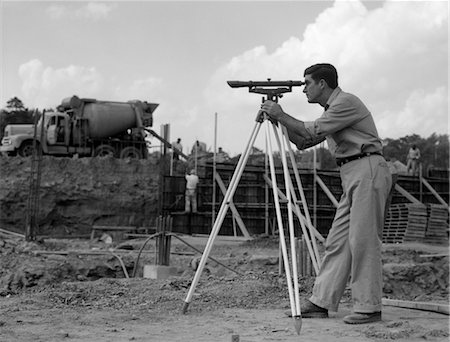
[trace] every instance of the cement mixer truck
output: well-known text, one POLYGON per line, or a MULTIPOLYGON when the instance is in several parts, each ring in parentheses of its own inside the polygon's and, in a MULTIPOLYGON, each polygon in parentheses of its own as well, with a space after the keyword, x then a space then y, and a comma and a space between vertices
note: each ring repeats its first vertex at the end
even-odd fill
POLYGON ((33 139, 36 131, 36 146, 46 155, 71 156, 76 155, 81 156, 104 156, 108 155, 120 158, 136 158, 141 159, 146 158, 148 153, 145 139, 147 127, 151 127, 153 123, 152 114, 159 104, 137 101, 139 100, 124 102, 102 101, 85 98, 80 99, 76 95, 63 100, 56 111, 44 113, 36 125, 6 125, 5 133, 0 146, 0 152, 10 155, 30 156, 33 152, 33 139))

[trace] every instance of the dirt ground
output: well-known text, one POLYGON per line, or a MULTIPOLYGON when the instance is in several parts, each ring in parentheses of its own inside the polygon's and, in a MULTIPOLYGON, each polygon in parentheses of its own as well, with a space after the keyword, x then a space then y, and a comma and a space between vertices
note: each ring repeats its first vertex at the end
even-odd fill
MULTIPOLYGON (((141 161, 91 158, 79 159, 45 157, 43 161, 40 208, 40 234, 52 236, 35 242, 27 242, 9 232, 23 233, 25 211, 29 190, 30 160, 25 158, 0 158, 0 342, 120 341, 311 341, 449 341, 449 316, 444 314, 383 306, 383 322, 359 326, 348 326, 341 319, 351 311, 350 291, 346 291, 339 310, 328 319, 303 319, 300 335, 296 334, 292 320, 283 314, 290 309, 285 276, 279 275, 278 238, 257 238, 251 241, 227 241, 221 238, 215 241, 210 255, 230 268, 226 268, 211 261, 205 266, 186 315, 182 310, 199 259, 207 241, 206 237, 182 237, 201 252, 196 251, 177 239, 172 239, 170 265, 176 268, 176 274, 169 278, 156 280, 143 278, 143 266, 155 263, 155 241, 149 242, 141 252, 145 239, 125 239, 120 234, 98 235, 95 240, 77 239, 76 234, 89 235, 92 225, 128 225, 130 216, 134 218, 134 224, 140 224, 156 214, 159 177, 157 161, 153 159, 141 161), (61 232, 72 239, 54 239, 61 232)), ((384 294, 386 298, 448 304, 449 274, 448 247, 414 244, 384 245, 384 294), (426 255, 443 253, 448 256, 430 257, 426 255)), ((313 277, 299 277, 301 299, 306 299, 311 293, 313 277)))
MULTIPOLYGON (((155 256, 155 242, 148 243, 139 256, 144 239, 113 241, 111 245, 102 241, 50 239, 38 242, 26 242, 21 238, 0 232, 0 341, 81 341, 285 341, 449 341, 449 316, 439 313, 383 306, 383 322, 357 326, 347 325, 341 319, 351 311, 350 291, 346 291, 338 312, 332 313, 328 319, 303 319, 300 335, 296 334, 292 319, 283 315, 289 308, 288 292, 284 275, 279 276, 278 240, 274 238, 259 238, 252 241, 229 241, 219 238, 215 241, 210 255, 239 274, 211 261, 207 263, 186 314, 181 313, 194 273, 194 267, 201 254, 178 240, 173 239, 170 265, 176 267, 177 274, 166 279, 149 279, 141 277, 143 266, 153 264, 155 256)), ((406 245, 386 245, 383 252, 385 297, 390 298, 448 304, 448 257, 428 257, 423 255, 448 253, 448 248, 428 245, 410 244, 406 245)), ((301 299, 305 299, 310 295, 313 277, 299 277, 301 299)), ((202 250, 208 240, 204 237, 185 237, 185 241, 202 250)))

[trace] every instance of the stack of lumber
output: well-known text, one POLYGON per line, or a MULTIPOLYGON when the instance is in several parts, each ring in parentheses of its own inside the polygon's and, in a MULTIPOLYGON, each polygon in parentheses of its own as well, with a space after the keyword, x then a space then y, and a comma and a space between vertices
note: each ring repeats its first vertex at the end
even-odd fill
POLYGON ((404 203, 396 204, 390 206, 385 222, 382 237, 382 241, 385 243, 401 243, 405 241, 416 241, 425 238, 425 233, 427 221, 427 211, 425 206, 420 204, 404 203))
POLYGON ((449 212, 447 207, 443 205, 435 204, 428 204, 427 209, 427 214, 428 218, 424 242, 436 244, 448 244, 449 239, 448 235, 449 229, 449 212))
POLYGON ((423 241, 425 234, 427 222, 427 209, 425 205, 419 204, 408 204, 409 209, 408 222, 407 230, 403 242, 413 241, 423 241))
POLYGON ((404 205, 400 205, 396 204, 390 206, 386 217, 382 237, 382 243, 402 243, 407 228, 408 212, 408 208, 404 205))

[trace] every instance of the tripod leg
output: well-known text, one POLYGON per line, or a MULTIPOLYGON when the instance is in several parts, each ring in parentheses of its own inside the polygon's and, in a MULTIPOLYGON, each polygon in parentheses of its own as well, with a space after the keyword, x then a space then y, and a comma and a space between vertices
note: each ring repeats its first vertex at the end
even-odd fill
MULTIPOLYGON (((302 185, 292 150, 290 146, 287 130, 283 126, 282 129, 285 139, 288 146, 290 157, 298 187, 302 202, 306 217, 306 223, 308 226, 309 231, 305 228, 305 224, 301 218, 300 223, 302 228, 303 235, 312 261, 313 263, 316 274, 318 274, 319 264, 318 260, 319 256, 315 242, 315 238, 311 231, 312 227, 311 221, 307 219, 309 217, 307 204, 304 194, 302 185), (311 234, 311 240, 309 239, 311 234)), ((301 217, 301 213, 297 203, 297 198, 291 181, 291 190, 295 199, 296 204, 297 216, 301 217)))
POLYGON ((261 122, 256 122, 245 150, 241 156, 235 170, 226 193, 225 194, 215 222, 212 229, 193 280, 185 301, 182 312, 186 313, 197 285, 214 241, 219 232, 227 211, 230 206, 230 202, 232 199, 247 162, 248 158, 261 126, 261 122))
POLYGON ((292 314, 293 317, 297 316, 297 313, 292 285, 292 280, 287 250, 282 219, 280 206, 278 193, 278 189, 274 164, 272 147, 270 131, 270 122, 266 119, 266 133, 268 141, 268 147, 269 161, 273 193, 278 225, 279 229, 279 236, 281 244, 282 252, 287 283, 292 314))
POLYGON ((301 316, 298 278, 297 257, 296 253, 295 234, 293 216, 293 206, 291 193, 292 184, 286 156, 286 151, 284 141, 279 137, 283 135, 281 124, 276 129, 275 125, 272 125, 281 155, 282 160, 285 183, 288 213, 289 236, 291 249, 292 275, 293 274, 294 291, 296 308, 296 315, 292 317, 301 316))
MULTIPOLYGON (((312 224, 308 209, 307 204, 302 185, 298 170, 293 153, 292 149, 290 145, 289 140, 287 129, 282 125, 282 129, 288 148, 289 154, 293 168, 295 177, 299 190, 304 211, 311 237, 312 244, 314 252, 315 257, 312 256, 311 249, 309 245, 308 247, 312 260, 316 263, 315 268, 316 274, 318 274, 318 269, 321 263, 320 259, 320 255, 319 255, 315 237, 314 236, 312 224)), ((308 246, 308 240, 306 240, 308 246)))
POLYGON ((287 203, 288 211, 289 235, 291 250, 291 257, 293 277, 295 304, 295 310, 292 308, 292 315, 294 322, 294 326, 297 334, 300 334, 302 324, 300 302, 297 261, 296 244, 293 216, 293 206, 291 194, 295 194, 292 187, 292 183, 286 156, 285 146, 284 142, 279 137, 283 135, 282 126, 278 124, 278 131, 274 124, 273 127, 274 133, 281 154, 284 174, 285 182, 286 196, 288 204, 287 203))
MULTIPOLYGON (((295 213, 297 216, 300 222, 302 229, 303 234, 307 240, 308 252, 309 252, 315 266, 315 271, 318 270, 317 264, 315 259, 315 255, 310 243, 308 235, 305 224, 307 224, 306 219, 301 212, 298 204, 296 194, 291 181, 289 178, 290 183, 290 187, 294 201, 295 205, 294 204, 295 213)), ((278 195, 282 198, 286 200, 287 200, 287 198, 285 194, 278 189, 278 195)), ((266 180, 271 187, 273 187, 271 180, 266 180)))

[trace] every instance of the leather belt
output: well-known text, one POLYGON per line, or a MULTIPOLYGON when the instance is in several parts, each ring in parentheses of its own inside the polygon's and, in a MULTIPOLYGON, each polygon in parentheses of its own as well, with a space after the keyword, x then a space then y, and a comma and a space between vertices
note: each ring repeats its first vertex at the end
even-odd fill
POLYGON ((339 167, 351 161, 359 159, 373 155, 383 155, 379 152, 365 152, 367 153, 363 153, 347 157, 343 158, 338 158, 337 157, 336 162, 339 167))

